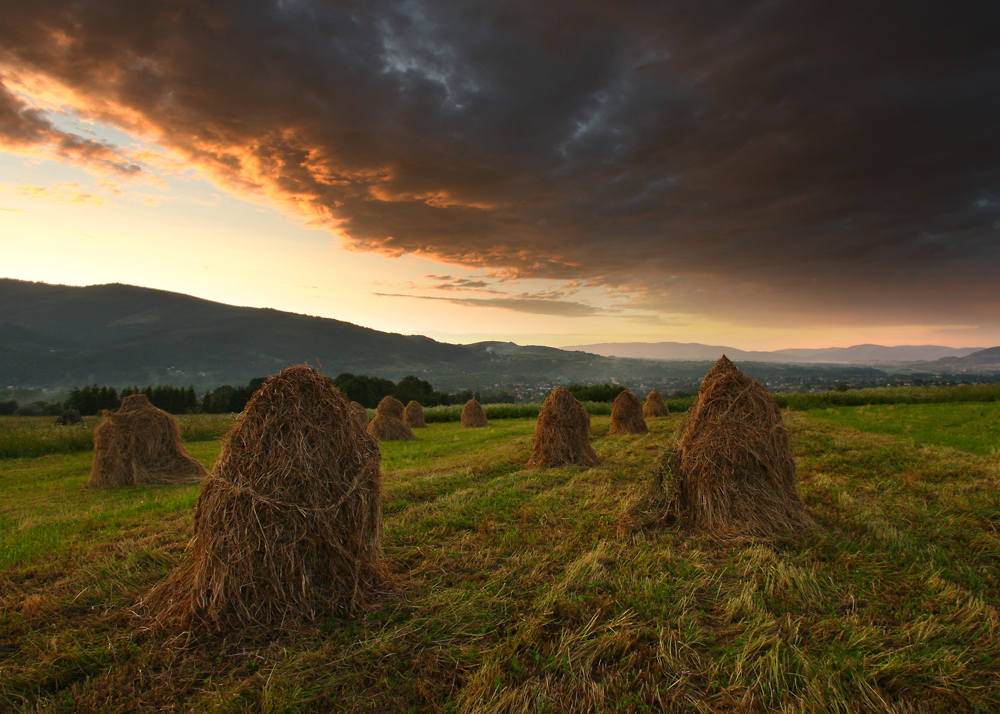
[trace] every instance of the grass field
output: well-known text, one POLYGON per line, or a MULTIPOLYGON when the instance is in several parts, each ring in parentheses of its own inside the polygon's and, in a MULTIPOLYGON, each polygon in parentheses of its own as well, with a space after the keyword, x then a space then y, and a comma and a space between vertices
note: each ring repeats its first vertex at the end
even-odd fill
MULTIPOLYGON (((525 469, 534 423, 531 419, 497 420, 487 429, 463 429, 454 423, 436 423, 419 431, 419 441, 383 444, 384 548, 395 583, 395 593, 355 620, 334 618, 266 642, 153 633, 133 611, 139 598, 183 558, 198 486, 149 487, 101 492, 86 489, 91 454, 83 452, 0 459, 0 708, 13 712, 312 712, 316 711, 545 712, 1000 712, 1000 503, 996 403, 841 408, 786 413, 799 471, 800 489, 817 527, 801 540, 721 545, 666 529, 635 529, 626 515, 644 499, 656 455, 679 424, 680 416, 650 421, 650 436, 608 436, 609 417, 593 418, 593 442, 602 462, 597 468, 525 469)), ((190 452, 209 467, 220 449, 217 439, 189 442, 190 452)))

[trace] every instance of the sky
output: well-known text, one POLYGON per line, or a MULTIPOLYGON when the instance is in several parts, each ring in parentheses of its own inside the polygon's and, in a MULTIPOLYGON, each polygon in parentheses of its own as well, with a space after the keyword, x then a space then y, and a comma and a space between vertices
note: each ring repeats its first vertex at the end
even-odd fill
POLYGON ((0 276, 77 285, 118 282, 176 291, 223 302, 326 316, 378 329, 463 343, 491 339, 558 346, 629 341, 703 342, 752 349, 887 344, 999 345, 1000 337, 1000 6, 996 2, 733 0, 623 2, 598 0, 494 1, 152 0, 0 1, 0 276))

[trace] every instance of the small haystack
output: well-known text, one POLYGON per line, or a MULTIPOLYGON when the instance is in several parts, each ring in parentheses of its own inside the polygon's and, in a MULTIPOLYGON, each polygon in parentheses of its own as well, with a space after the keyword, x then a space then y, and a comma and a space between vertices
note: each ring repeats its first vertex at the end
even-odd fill
POLYGON ((740 371, 724 356, 710 371, 687 418, 678 446, 677 504, 681 522, 687 529, 721 537, 764 537, 801 531, 810 521, 797 492, 794 460, 779 408, 772 397, 760 383, 740 371))
POLYGON ((643 407, 638 398, 633 392, 626 390, 618 395, 613 403, 611 415, 611 426, 608 434, 647 434, 649 430, 643 416, 643 407))
POLYGON ((144 394, 134 394, 123 399, 120 408, 115 412, 106 412, 94 432, 94 451, 90 487, 121 487, 149 483, 177 483, 201 480, 208 472, 199 462, 188 455, 182 444, 178 423, 173 416, 151 405, 144 394))
POLYGON ((351 411, 356 417, 359 423, 362 428, 367 428, 369 421, 369 417, 367 409, 363 405, 353 400, 350 404, 351 411))
POLYGON ((642 409, 642 413, 645 418, 652 418, 669 416, 669 409, 658 390, 654 388, 648 395, 645 403, 642 409))
POLYGON ((550 467, 576 464, 586 466, 596 466, 599 461, 590 443, 589 437, 590 417, 581 403, 569 391, 562 387, 558 387, 546 397, 540 411, 534 435, 534 449, 527 466, 550 467))
POLYGON ((150 593, 143 605, 158 622, 240 633, 249 629, 287 627, 357 609, 376 594, 386 579, 381 550, 380 459, 378 443, 360 427, 348 401, 325 379, 310 367, 296 365, 268 379, 248 403, 241 418, 224 439, 221 454, 200 495, 194 516, 194 535, 187 560, 150 593))
POLYGON ((54 425, 61 426, 69 426, 82 424, 83 422, 82 418, 78 410, 71 408, 63 412, 63 414, 55 419, 54 425))
POLYGON ((470 399, 465 405, 461 414, 461 425, 464 427, 486 427, 490 425, 484 409, 480 403, 475 399, 470 399))
POLYGON ((422 405, 412 399, 405 407, 403 421, 405 425, 411 428, 427 428, 422 405))
POLYGON ((399 420, 403 420, 405 411, 402 402, 391 396, 386 396, 381 400, 376 409, 377 414, 385 414, 393 416, 399 420))

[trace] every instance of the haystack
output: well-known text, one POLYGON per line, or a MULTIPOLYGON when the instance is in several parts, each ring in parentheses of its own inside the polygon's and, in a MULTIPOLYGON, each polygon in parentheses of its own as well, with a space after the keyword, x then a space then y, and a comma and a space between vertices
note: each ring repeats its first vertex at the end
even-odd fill
POLYGON ((687 529, 721 537, 763 537, 800 531, 811 522, 797 492, 794 460, 779 408, 772 397, 760 383, 743 373, 724 357, 710 371, 687 418, 678 445, 677 501, 680 520, 687 529))
POLYGON ((586 466, 596 466, 599 461, 590 443, 589 437, 590 417, 581 403, 569 391, 562 387, 557 387, 545 400, 540 411, 534 435, 534 449, 527 466, 550 467, 575 464, 586 466))
POLYGON ((348 401, 327 380, 309 367, 296 365, 268 379, 248 403, 241 418, 224 438, 221 454, 200 495, 194 516, 194 535, 187 560, 150 593, 143 604, 158 622, 240 632, 261 628, 288 627, 356 609, 372 599, 386 579, 381 550, 380 459, 378 443, 360 427, 348 401))
POLYGON ((403 421, 405 425, 411 428, 426 428, 427 425, 424 417, 424 413, 422 405, 415 401, 411 400, 405 407, 403 421))
POLYGON ((638 398, 633 392, 626 390, 618 395, 613 403, 611 415, 611 426, 608 434, 647 434, 649 430, 643 416, 643 407, 638 398))
POLYGON ((670 412, 666 404, 658 390, 654 388, 648 395, 645 403, 642 409, 642 413, 645 418, 652 418, 669 416, 670 412))
POLYGON ((188 455, 182 444, 178 423, 173 416, 151 405, 144 394, 134 394, 125 398, 117 412, 103 412, 103 418, 94 431, 94 452, 90 487, 121 487, 149 483, 177 483, 201 480, 208 472, 199 462, 188 455))
POLYGON ((74 408, 70 408, 62 413, 63 414, 55 419, 54 425, 65 426, 69 426, 82 424, 83 421, 79 411, 74 408))
POLYGON ((480 403, 475 399, 470 399, 465 405, 461 414, 461 425, 464 427, 486 427, 490 425, 484 409, 480 403))
POLYGON ((367 409, 361 404, 355 401, 350 401, 350 407, 362 428, 367 428, 369 421, 369 417, 367 409))
POLYGON ((391 396, 385 396, 377 406, 376 411, 379 414, 387 414, 395 417, 401 421, 404 417, 404 407, 402 402, 391 396))

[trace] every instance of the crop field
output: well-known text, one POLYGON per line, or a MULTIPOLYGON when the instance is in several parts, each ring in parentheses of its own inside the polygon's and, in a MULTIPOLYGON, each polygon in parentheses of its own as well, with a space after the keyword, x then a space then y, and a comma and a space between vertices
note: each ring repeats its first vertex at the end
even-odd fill
MULTIPOLYGON (((528 469, 534 418, 495 419, 487 429, 464 429, 451 420, 430 424, 415 441, 382 443, 385 556, 393 578, 392 593, 355 618, 335 617, 264 640, 152 630, 137 603, 183 559, 199 485, 155 486, 100 491, 86 488, 92 456, 82 439, 39 422, 28 435, 4 420, 0 427, 0 577, 0 710, 23 712, 775 712, 1000 712, 1000 410, 997 403, 883 405, 786 412, 803 498, 816 526, 802 539, 720 544, 663 526, 641 526, 656 458, 679 427, 682 416, 651 420, 648 436, 608 436, 609 416, 593 416, 592 441, 602 464, 593 468, 528 469)), ((210 468, 229 422, 217 416, 181 418, 187 450, 210 468)))

